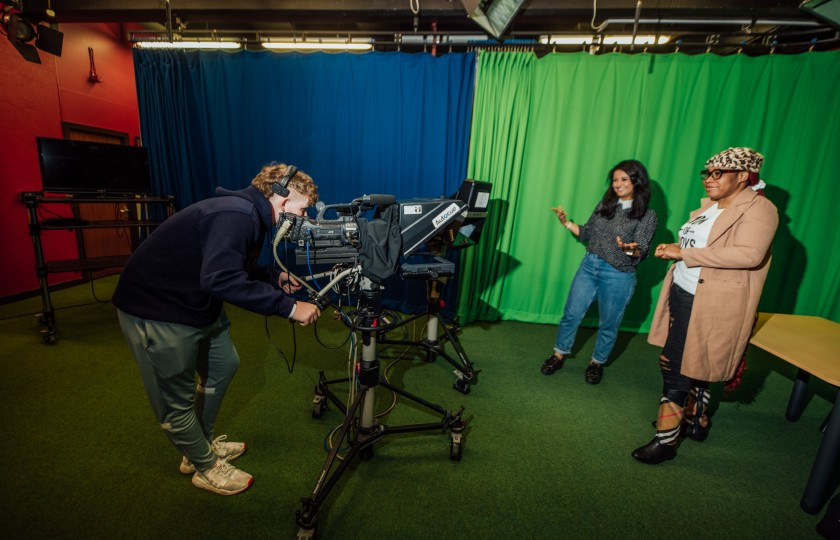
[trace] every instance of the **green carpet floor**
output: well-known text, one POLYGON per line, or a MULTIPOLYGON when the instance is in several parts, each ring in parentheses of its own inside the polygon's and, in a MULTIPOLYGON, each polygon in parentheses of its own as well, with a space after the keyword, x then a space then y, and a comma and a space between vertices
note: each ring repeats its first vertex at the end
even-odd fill
MULTIPOLYGON (((622 334, 600 385, 585 385, 582 374, 594 344, 594 330, 580 330, 575 357, 550 378, 538 371, 553 346, 555 326, 510 322, 469 324, 459 338, 480 373, 468 396, 452 390, 453 370, 443 359, 429 365, 411 350, 388 371, 391 382, 449 410, 463 405, 469 423, 460 463, 449 459, 449 437, 439 431, 389 436, 376 445, 373 460, 353 463, 326 501, 318 527, 319 539, 711 538, 819 538, 814 529, 820 518, 803 512, 798 505, 821 438, 819 428, 829 411, 835 390, 814 380, 809 403, 799 422, 787 422, 784 413, 795 372, 788 364, 752 347, 742 389, 722 399, 720 385, 715 386, 713 428, 706 442, 683 441, 675 460, 653 467, 634 462, 629 452, 650 440, 661 386, 656 349, 646 343, 644 335, 622 334)), ((119 330, 113 305, 107 302, 117 280, 111 277, 53 293, 59 334, 56 345, 43 345, 35 312, 40 310, 40 297, 0 305, 0 388, 5 457, 0 492, 0 529, 4 538, 296 538, 295 512, 312 490, 326 455, 325 437, 343 418, 333 406, 319 419, 312 419, 313 389, 320 369, 335 379, 345 374, 349 347, 328 348, 316 342, 313 328, 294 327, 297 359, 293 374, 265 332, 265 318, 228 306, 242 363, 218 420, 217 433, 248 442, 248 451, 235 464, 256 477, 252 488, 239 496, 223 497, 196 488, 177 470, 180 457, 161 432, 147 403, 137 369, 119 330)), ((416 405, 401 401, 381 422, 391 425, 440 420, 416 405)), ((289 356, 294 352, 291 324, 273 318, 268 322, 272 340, 289 356)), ((344 328, 325 314, 316 330, 324 345, 341 346, 344 328)), ((406 347, 379 347, 383 365, 399 357, 406 347)), ((386 408, 391 396, 379 387, 378 408, 386 408)))

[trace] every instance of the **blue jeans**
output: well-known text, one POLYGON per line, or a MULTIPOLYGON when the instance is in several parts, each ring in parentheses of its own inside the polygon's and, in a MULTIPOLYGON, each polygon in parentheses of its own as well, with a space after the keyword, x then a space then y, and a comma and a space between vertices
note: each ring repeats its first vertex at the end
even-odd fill
POLYGON ((636 282, 635 272, 621 272, 599 257, 587 252, 573 280, 558 330, 554 350, 564 355, 570 354, 577 330, 583 318, 593 301, 598 300, 599 324, 595 348, 592 357, 593 361, 602 364, 606 363, 617 338, 619 326, 626 307, 633 295, 636 282))

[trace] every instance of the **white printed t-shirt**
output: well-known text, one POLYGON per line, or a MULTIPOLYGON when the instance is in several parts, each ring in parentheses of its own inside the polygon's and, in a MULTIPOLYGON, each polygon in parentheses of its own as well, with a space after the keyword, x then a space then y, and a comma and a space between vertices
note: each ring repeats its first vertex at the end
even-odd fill
MULTIPOLYGON (((679 242, 680 248, 699 248, 706 247, 709 235, 715 220, 724 211, 716 203, 701 214, 684 224, 679 231, 679 242)), ((701 266, 689 267, 682 261, 678 261, 675 265, 673 276, 673 282, 686 291, 695 294, 699 278, 701 266)))

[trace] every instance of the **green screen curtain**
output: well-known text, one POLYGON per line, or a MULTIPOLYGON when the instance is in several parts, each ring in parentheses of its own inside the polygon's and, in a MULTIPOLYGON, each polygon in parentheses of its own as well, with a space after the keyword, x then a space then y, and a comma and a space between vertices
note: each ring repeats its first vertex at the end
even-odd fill
MULTIPOLYGON (((779 207, 780 223, 773 247, 774 258, 760 307, 762 311, 816 315, 840 322, 840 261, 835 188, 840 167, 840 51, 762 57, 701 55, 551 54, 538 59, 531 53, 482 53, 478 59, 468 177, 493 183, 489 213, 479 244, 463 253, 458 314, 462 321, 508 319, 541 323, 558 323, 575 272, 586 250, 559 222, 549 208, 560 204, 577 223, 585 222, 609 185, 606 173, 622 159, 638 159, 646 165, 653 181, 651 206, 659 216, 659 228, 653 243, 676 241, 676 232, 705 194, 698 174, 708 157, 731 146, 751 146, 766 156, 761 176, 769 186, 764 193, 779 207)), ((668 263, 651 257, 639 264, 637 289, 622 324, 622 330, 647 331, 668 263)), ((593 309, 584 324, 597 325, 597 314, 593 309)))

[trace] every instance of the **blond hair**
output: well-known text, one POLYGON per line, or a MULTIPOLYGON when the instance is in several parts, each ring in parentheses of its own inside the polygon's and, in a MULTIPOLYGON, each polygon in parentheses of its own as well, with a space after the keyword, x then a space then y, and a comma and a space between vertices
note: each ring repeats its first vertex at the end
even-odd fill
MULTIPOLYGON (((251 185, 255 186, 268 199, 273 195, 272 185, 281 181, 287 170, 288 166, 282 163, 273 162, 264 166, 260 172, 251 180, 251 185)), ((288 182, 287 187, 301 194, 307 198, 309 205, 313 205, 318 201, 317 188, 310 176, 302 171, 298 170, 288 182)))

